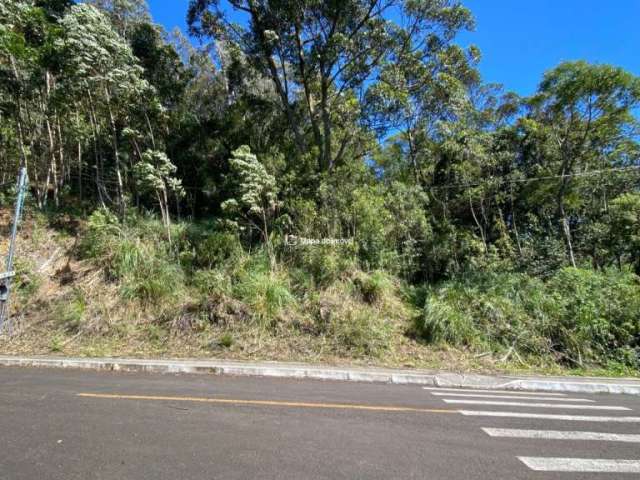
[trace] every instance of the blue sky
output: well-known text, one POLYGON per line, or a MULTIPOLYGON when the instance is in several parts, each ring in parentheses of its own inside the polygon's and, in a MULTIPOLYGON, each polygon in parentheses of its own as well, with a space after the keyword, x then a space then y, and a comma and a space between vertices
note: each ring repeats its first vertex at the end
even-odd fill
MULTIPOLYGON (((462 45, 475 44, 482 50, 481 72, 486 82, 502 83, 506 90, 512 90, 522 95, 533 93, 544 72, 564 60, 584 59, 591 62, 615 64, 640 76, 640 0, 485 0, 463 0, 464 4, 472 10, 477 22, 476 31, 461 35, 459 41, 462 45)), ((189 0, 148 0, 155 21, 172 30, 176 26, 185 29, 185 16, 189 0)))

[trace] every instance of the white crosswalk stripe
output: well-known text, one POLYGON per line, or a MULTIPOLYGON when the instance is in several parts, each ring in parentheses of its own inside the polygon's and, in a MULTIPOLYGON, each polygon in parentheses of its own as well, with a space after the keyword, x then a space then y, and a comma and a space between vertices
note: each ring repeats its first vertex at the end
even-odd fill
POLYGON ((540 419, 545 420, 570 421, 597 422, 628 423, 640 423, 640 417, 630 416, 595 416, 575 415, 553 414, 544 414, 511 412, 493 411, 458 410, 462 415, 469 416, 501 417, 516 418, 540 419))
POLYGON ((431 394, 440 397, 457 397, 478 398, 501 399, 528 400, 539 400, 559 402, 574 402, 595 403, 595 401, 590 399, 559 397, 524 396, 512 395, 504 395, 457 393, 441 393, 435 392, 431 394))
POLYGON ((517 457, 532 470, 536 471, 553 472, 567 472, 575 473, 579 472, 592 473, 640 473, 640 460, 623 460, 601 459, 563 458, 531 457, 517 457))
POLYGON ((537 430, 494 428, 482 428, 490 437, 507 438, 539 439, 548 440, 562 440, 585 441, 620 442, 631 443, 640 443, 640 434, 623 434, 595 432, 575 431, 537 430))
MULTIPOLYGON (((595 412, 591 415, 575 415, 562 412, 554 413, 534 413, 538 409, 608 411, 622 412, 632 410, 628 407, 612 405, 599 405, 597 399, 573 398, 561 393, 516 392, 503 390, 422 387, 447 404, 460 406, 458 413, 467 416, 494 418, 551 421, 554 428, 559 428, 559 422, 594 422, 614 424, 640 424, 640 416, 627 416, 599 415, 595 412), (472 405, 496 407, 490 410, 468 410, 462 405, 472 405)), ((546 456, 527 456, 525 451, 516 453, 518 459, 532 471, 545 472, 554 472, 559 474, 582 473, 640 473, 640 459, 626 459, 579 458, 546 456)), ((503 428, 501 424, 499 428, 485 426, 480 428, 490 437, 497 438, 567 442, 617 442, 621 444, 640 444, 640 433, 619 433, 561 430, 503 428)))
POLYGON ((490 393, 499 394, 522 395, 531 395, 544 396, 563 397, 567 395, 563 393, 532 392, 530 391, 517 392, 519 391, 503 390, 481 389, 451 388, 433 387, 423 387, 422 386, 423 390, 432 391, 468 393, 490 393))
POLYGON ((444 402, 448 404, 465 404, 480 405, 497 406, 520 407, 538 408, 567 409, 598 410, 605 410, 626 411, 630 410, 629 408, 620 406, 600 405, 586 405, 564 404, 537 403, 523 402, 492 401, 484 400, 449 399, 448 399, 443 399, 444 402))

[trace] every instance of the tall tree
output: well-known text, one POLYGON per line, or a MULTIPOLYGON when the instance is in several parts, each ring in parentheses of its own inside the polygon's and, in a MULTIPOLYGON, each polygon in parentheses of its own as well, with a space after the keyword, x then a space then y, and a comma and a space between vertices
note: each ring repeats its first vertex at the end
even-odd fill
POLYGON ((191 0, 188 18, 192 31, 199 35, 235 43, 259 70, 272 80, 299 154, 306 152, 311 145, 316 152, 318 172, 326 172, 343 163, 348 150, 355 150, 356 156, 369 153, 363 150, 365 132, 361 127, 364 109, 361 104, 366 90, 375 79, 385 63, 408 54, 429 57, 449 39, 458 28, 468 22, 469 13, 459 2, 451 0, 408 1, 394 0, 349 0, 331 1, 305 0, 295 1, 233 0, 222 2, 218 0, 191 0), (248 16, 248 25, 243 27, 231 22, 227 14, 229 7, 248 16))

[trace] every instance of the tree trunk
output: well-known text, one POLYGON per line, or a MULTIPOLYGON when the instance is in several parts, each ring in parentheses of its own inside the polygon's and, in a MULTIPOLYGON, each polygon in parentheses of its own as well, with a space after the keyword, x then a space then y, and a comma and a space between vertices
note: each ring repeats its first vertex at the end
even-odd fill
POLYGON ((324 159, 323 161, 325 170, 330 171, 333 169, 332 142, 332 128, 330 114, 328 110, 328 94, 329 86, 326 78, 323 78, 321 88, 321 104, 323 127, 324 143, 323 147, 324 159))
POLYGON ((105 91, 110 122, 112 133, 112 144, 114 152, 115 167, 117 179, 117 186, 118 204, 121 216, 123 216, 126 208, 124 197, 124 189, 121 171, 121 166, 117 133, 117 128, 111 102, 111 96, 108 87, 105 86, 105 91))

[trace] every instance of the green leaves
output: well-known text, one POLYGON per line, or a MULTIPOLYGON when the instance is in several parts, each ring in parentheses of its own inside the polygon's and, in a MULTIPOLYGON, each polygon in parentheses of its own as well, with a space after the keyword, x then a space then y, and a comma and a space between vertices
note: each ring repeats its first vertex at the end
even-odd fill
POLYGON ((170 161, 165 152, 149 149, 143 153, 141 161, 135 164, 134 169, 134 176, 139 187, 144 191, 163 191, 167 189, 172 192, 178 197, 184 196, 184 191, 181 182, 175 175, 177 169, 175 165, 170 161))
POLYGON ((267 172, 265 168, 251 152, 248 146, 243 146, 232 152, 232 157, 229 161, 236 188, 236 197, 222 202, 222 209, 229 213, 260 218, 273 215, 278 205, 277 198, 277 188, 275 178, 267 172))

